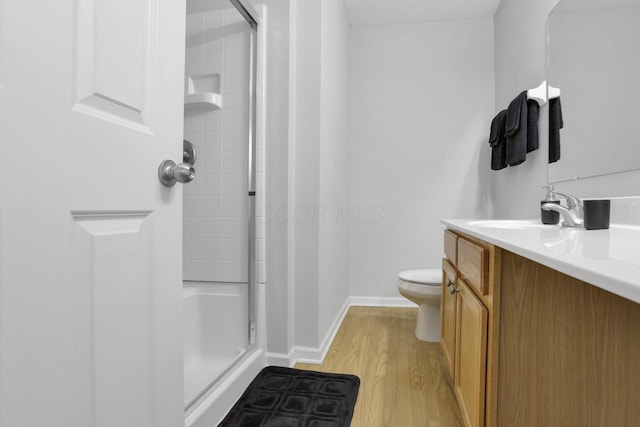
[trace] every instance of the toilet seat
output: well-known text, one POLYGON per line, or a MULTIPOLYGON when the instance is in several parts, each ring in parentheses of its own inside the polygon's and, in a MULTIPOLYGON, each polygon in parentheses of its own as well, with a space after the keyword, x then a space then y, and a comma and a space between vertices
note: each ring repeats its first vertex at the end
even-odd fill
POLYGON ((442 281, 442 270, 432 269, 418 269, 416 270, 411 270, 403 271, 399 273, 399 278, 404 281, 413 283, 421 285, 436 286, 440 286, 442 281))
POLYGON ((410 282, 400 279, 398 287, 402 292, 406 296, 410 296, 414 298, 421 298, 421 299, 429 297, 439 299, 441 295, 441 287, 437 284, 423 284, 410 282))

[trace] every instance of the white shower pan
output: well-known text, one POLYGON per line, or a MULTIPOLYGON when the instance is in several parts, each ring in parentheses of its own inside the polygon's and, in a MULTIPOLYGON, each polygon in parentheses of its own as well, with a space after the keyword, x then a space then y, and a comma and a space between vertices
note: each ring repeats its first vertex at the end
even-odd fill
POLYGON ((185 282, 183 286, 184 368, 184 403, 186 407, 196 399, 245 353, 248 347, 248 307, 247 284, 224 283, 185 282))

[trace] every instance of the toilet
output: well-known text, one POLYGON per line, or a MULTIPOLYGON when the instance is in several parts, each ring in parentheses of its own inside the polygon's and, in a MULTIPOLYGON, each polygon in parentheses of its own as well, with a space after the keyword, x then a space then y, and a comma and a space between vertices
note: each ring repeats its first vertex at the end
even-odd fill
POLYGON ((399 293, 419 306, 418 316, 415 331, 416 337, 420 340, 430 342, 438 342, 440 335, 440 310, 442 274, 442 270, 438 269, 420 269, 403 271, 399 273, 398 286, 399 293))

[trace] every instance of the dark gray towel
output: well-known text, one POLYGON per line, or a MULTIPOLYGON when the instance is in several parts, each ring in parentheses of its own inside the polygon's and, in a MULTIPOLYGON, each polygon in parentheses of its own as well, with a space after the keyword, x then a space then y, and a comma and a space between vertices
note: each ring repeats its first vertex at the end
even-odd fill
POLYGON ((525 161, 527 150, 527 125, 528 121, 527 114, 527 92, 523 91, 516 98, 512 100, 508 107, 507 112, 505 131, 506 141, 506 163, 510 166, 515 166, 525 161))
POLYGON ((560 158, 560 131, 563 127, 563 121, 560 98, 549 99, 549 163, 557 162, 560 158))
POLYGON ((539 110, 539 105, 537 101, 531 100, 527 100, 527 153, 531 152, 539 148, 538 130, 539 110))
POLYGON ((491 170, 499 170, 504 168, 507 166, 506 161, 506 146, 505 129, 507 110, 502 110, 492 120, 490 132, 489 143, 492 149, 491 164, 491 170))

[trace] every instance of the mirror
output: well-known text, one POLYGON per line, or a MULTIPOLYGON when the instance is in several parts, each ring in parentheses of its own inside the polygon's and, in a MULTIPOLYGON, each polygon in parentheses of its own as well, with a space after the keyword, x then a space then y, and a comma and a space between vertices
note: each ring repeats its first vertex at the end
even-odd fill
POLYGON ((556 182, 621 172, 640 168, 640 0, 561 0, 548 17, 548 84, 560 89, 564 127, 560 132, 561 155, 559 160, 548 165, 548 182, 556 182))

